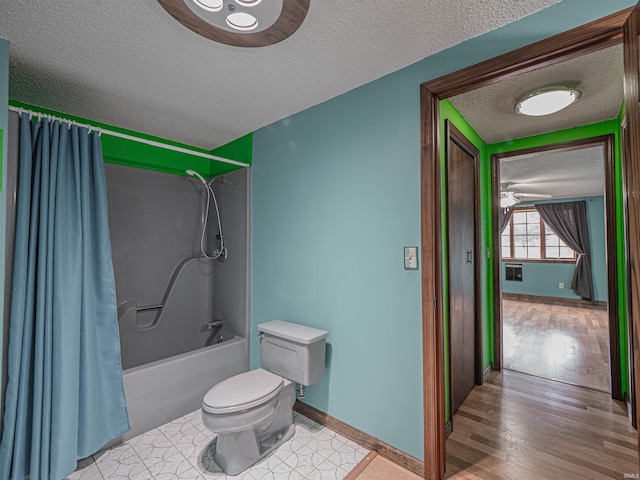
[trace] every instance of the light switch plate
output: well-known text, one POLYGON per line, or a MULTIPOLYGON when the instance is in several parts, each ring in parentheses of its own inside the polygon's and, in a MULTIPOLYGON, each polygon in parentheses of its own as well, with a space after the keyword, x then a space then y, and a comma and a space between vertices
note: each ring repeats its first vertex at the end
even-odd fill
POLYGON ((405 270, 418 270, 418 247, 415 246, 411 247, 404 247, 404 266, 405 270))

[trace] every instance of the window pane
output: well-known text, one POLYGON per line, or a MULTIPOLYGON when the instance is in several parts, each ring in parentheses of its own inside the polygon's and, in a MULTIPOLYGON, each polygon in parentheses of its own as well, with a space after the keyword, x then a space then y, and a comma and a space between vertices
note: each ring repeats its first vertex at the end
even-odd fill
POLYGON ((510 247, 508 246, 504 246, 503 244, 501 254, 503 258, 509 258, 510 256, 510 247))
POLYGON ((527 246, 532 247, 540 247, 540 236, 536 235, 530 235, 527 237, 527 246))
POLYGON ((514 236, 522 235, 526 235, 527 231, 527 225, 525 224, 514 224, 513 232, 514 236))
POLYGON ((536 246, 528 248, 528 254, 527 258, 533 259, 537 259, 541 258, 541 250, 539 245, 536 246))
POLYGON ((515 236, 515 234, 513 238, 514 245, 519 246, 525 246, 527 237, 523 235, 519 236, 515 236))
POLYGON ((554 234, 547 234, 545 237, 545 243, 547 247, 558 247, 559 245, 559 238, 554 234))
POLYGON ((526 223, 526 212, 522 212, 514 211, 512 215, 512 220, 514 224, 522 224, 526 223))
POLYGON ((527 233, 530 235, 539 235, 540 233, 540 224, 538 223, 534 223, 536 224, 528 224, 527 227, 527 233))
POLYGON ((535 223, 539 225, 540 219, 539 213, 536 211, 529 211, 527 212, 526 213, 527 219, 527 223, 535 223))
POLYGON ((561 246, 559 250, 560 250, 560 258, 573 258, 574 256, 574 251, 568 247, 564 246, 561 246))
POLYGON ((547 244, 545 251, 545 257, 549 259, 559 258, 559 247, 557 246, 548 246, 547 244))
POLYGON ((510 235, 502 235, 501 238, 501 245, 504 246, 509 246, 510 244, 511 239, 510 235))
POLYGON ((516 245, 514 248, 514 258, 527 258, 527 248, 524 246, 516 245))

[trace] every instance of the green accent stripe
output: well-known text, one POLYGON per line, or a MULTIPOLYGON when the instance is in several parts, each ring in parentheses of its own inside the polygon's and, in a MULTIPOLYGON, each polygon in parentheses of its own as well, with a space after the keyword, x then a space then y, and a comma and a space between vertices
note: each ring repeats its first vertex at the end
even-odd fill
MULTIPOLYGON (((239 166, 225 163, 142 143, 105 134, 101 137, 105 162, 174 174, 185 175, 185 170, 190 169, 194 170, 206 177, 216 176, 243 168, 239 166)), ((203 149, 142 133, 63 113, 48 109, 11 100, 10 105, 19 108, 24 108, 32 111, 66 119, 97 128, 121 133, 145 140, 153 141, 202 153, 215 155, 251 164, 252 150, 252 137, 251 133, 213 151, 203 149), (228 157, 222 153, 229 153, 228 157)))

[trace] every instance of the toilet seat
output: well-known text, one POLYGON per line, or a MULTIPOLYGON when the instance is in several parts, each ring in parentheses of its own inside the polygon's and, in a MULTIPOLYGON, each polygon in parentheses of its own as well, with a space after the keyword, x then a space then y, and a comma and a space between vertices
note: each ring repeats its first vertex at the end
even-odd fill
POLYGON ((216 414, 225 414, 243 411, 262 404, 275 397, 281 389, 284 383, 284 378, 262 369, 256 369, 229 378, 212 387, 204 397, 202 409, 207 413, 216 414))

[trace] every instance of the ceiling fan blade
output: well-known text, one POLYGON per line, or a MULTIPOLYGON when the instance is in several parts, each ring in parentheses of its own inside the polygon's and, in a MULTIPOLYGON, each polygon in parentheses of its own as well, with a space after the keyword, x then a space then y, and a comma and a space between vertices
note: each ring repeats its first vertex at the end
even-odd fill
POLYGON ((548 198, 552 198, 552 195, 546 194, 536 194, 520 193, 516 193, 513 195, 521 197, 534 198, 541 198, 539 199, 548 198))

